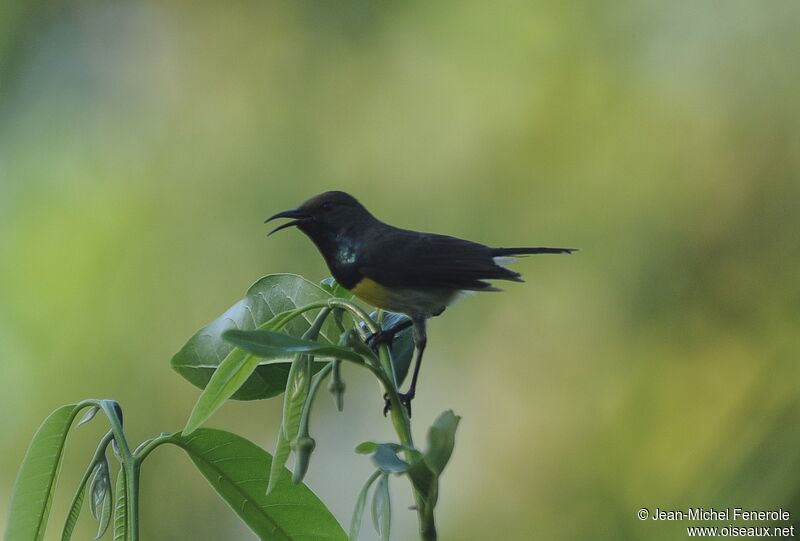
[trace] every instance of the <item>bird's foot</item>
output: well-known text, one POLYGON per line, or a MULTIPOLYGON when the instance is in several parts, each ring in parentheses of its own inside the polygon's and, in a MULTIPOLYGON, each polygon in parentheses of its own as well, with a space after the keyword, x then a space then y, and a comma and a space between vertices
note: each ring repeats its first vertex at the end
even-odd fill
MULTIPOLYGON (((411 402, 415 396, 415 390, 411 390, 407 393, 400 393, 399 398, 402 405, 406 408, 409 418, 411 417, 411 402)), ((384 394, 384 400, 385 402, 383 411, 383 415, 386 416, 391 409, 391 402, 389 398, 388 394, 384 394)))
POLYGON ((391 347, 393 339, 394 339, 395 333, 388 330, 380 330, 367 337, 365 341, 367 345, 372 349, 377 352, 378 347, 383 344, 385 344, 391 347))

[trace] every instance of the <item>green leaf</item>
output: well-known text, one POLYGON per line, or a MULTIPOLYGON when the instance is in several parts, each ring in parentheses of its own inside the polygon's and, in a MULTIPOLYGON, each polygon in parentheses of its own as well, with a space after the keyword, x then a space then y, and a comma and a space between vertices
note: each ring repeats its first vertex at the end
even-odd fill
MULTIPOLYGON (((212 322, 196 332, 171 360, 171 367, 191 383, 202 389, 206 387, 218 366, 231 354, 245 356, 244 352, 234 353, 235 347, 221 336, 228 329, 252 330, 273 319, 278 314, 315 302, 331 298, 331 294, 310 281, 293 274, 272 274, 262 278, 250 287, 245 297, 212 322)), ((273 397, 282 393, 285 389, 291 357, 279 362, 258 365, 231 398, 241 400, 253 400, 273 397)), ((310 312, 296 317, 285 326, 283 332, 296 337, 302 336, 310 326, 314 314, 310 312)), ((325 341, 335 343, 340 331, 332 321, 326 323, 321 330, 321 338, 325 341)), ((316 365, 315 371, 322 366, 316 365)))
POLYGON ((40 426, 29 445, 13 489, 9 514, 9 520, 4 537, 5 541, 41 541, 44 537, 66 437, 79 406, 72 404, 57 408, 40 426))
POLYGON ((113 541, 126 541, 127 533, 127 508, 126 485, 126 480, 124 470, 120 467, 115 486, 115 502, 113 514, 113 541))
POLYGON ((343 287, 332 277, 328 277, 320 282, 320 287, 331 294, 332 296, 344 299, 349 300, 353 298, 353 294, 349 291, 343 287))
POLYGON ((86 474, 82 479, 73 499, 62 533, 62 541, 68 541, 71 539, 74 528, 80 515, 85 497, 86 486, 90 475, 86 474))
POLYGON ((271 493, 277 484, 280 477, 288 471, 285 467, 291 452, 291 440, 286 436, 282 427, 279 427, 277 440, 275 446, 274 454, 269 473, 267 488, 267 494, 271 493))
POLYGON ((389 487, 389 478, 388 474, 384 473, 379 480, 373 495, 372 506, 372 513, 373 525, 383 541, 389 541, 390 536, 391 518, 391 511, 389 487))
POLYGON ((367 480, 358 495, 351 522, 349 536, 350 541, 357 541, 360 531, 362 520, 363 512, 370 487, 378 477, 380 477, 382 473, 380 470, 376 470, 367 480))
POLYGON ((272 459, 270 455, 248 440, 224 431, 209 429, 199 429, 190 436, 176 434, 167 441, 184 449, 199 470, 220 496, 261 540, 347 540, 346 534, 331 513, 306 485, 292 483, 287 475, 281 475, 272 493, 266 494, 268 480, 265 473, 270 470, 272 459))
POLYGON ((412 463, 406 473, 415 488, 428 506, 435 506, 437 498, 438 488, 438 477, 431 470, 424 460, 420 459, 412 463))
POLYGON ((356 446, 355 451, 356 453, 365 455, 368 454, 373 454, 377 448, 378 444, 374 442, 370 441, 366 441, 356 446))
POLYGON ((111 521, 113 500, 111 494, 107 493, 103 499, 99 514, 98 525, 98 531, 94 539, 99 539, 104 536, 108 529, 111 521))
POLYGON ((223 403, 234 395, 238 389, 242 387, 255 370, 261 360, 251 355, 234 356, 229 354, 214 373, 195 405, 184 429, 184 433, 188 435, 195 430, 213 414, 223 403))
POLYGON ((393 444, 378 444, 372 457, 374 463, 381 471, 388 473, 402 473, 408 470, 410 466, 408 463, 401 459, 396 454, 400 447, 393 444))
MULTIPOLYGON (((280 359, 300 354, 309 354, 326 357, 335 357, 363 363, 361 356, 351 350, 338 346, 292 337, 286 334, 263 330, 246 331, 231 330, 224 332, 223 337, 243 350, 253 354, 241 358, 230 354, 220 365, 199 398, 184 429, 184 433, 188 435, 195 430, 204 422, 228 399, 242 386, 259 364, 271 359, 280 359)), ((313 363, 321 369, 326 363, 313 363)), ((312 367, 313 372, 318 371, 312 367)))
POLYGON ((83 417, 78 423, 77 426, 81 426, 91 421, 101 409, 99 406, 95 405, 90 408, 83 417))
POLYGON ((110 479, 109 479, 108 464, 106 460, 97 463, 94 472, 94 476, 90 486, 90 508, 92 515, 95 519, 99 520, 102 507, 109 490, 110 479))
POLYGON ((296 354, 308 354, 316 356, 348 360, 359 363, 363 363, 363 357, 349 348, 293 337, 285 334, 266 330, 241 331, 236 330, 229 330, 224 333, 224 338, 242 349, 262 358, 262 363, 264 359, 284 358, 296 354))
POLYGON ((396 455, 400 452, 405 451, 411 452, 412 458, 412 463, 423 458, 421 453, 412 447, 407 446, 395 443, 377 443, 370 441, 364 441, 355 448, 356 453, 361 454, 371 454, 373 462, 384 472, 393 473, 401 473, 407 470, 410 466, 410 464, 396 455))
POLYGON ((444 469, 453 451, 456 430, 460 417, 456 415, 449 409, 438 417, 428 432, 428 448, 421 458, 413 460, 405 473, 409 478, 417 491, 422 497, 426 505, 425 513, 432 513, 438 499, 438 489, 439 477, 444 469))
POLYGON ((259 357, 246 353, 238 348, 224 360, 213 374, 210 380, 198 399, 192 411, 183 432, 189 434, 203 424, 206 420, 241 388, 251 376, 262 361, 259 357))
POLYGON ((292 363, 286 391, 284 395, 284 403, 282 421, 279 431, 269 477, 267 492, 271 492, 275 486, 278 478, 285 470, 285 466, 291 449, 291 443, 297 436, 304 405, 310 386, 311 375, 305 371, 307 355, 296 355, 295 361, 292 363))
POLYGON ((428 432, 428 448, 424 455, 426 463, 437 476, 441 474, 450 459, 455 443, 455 434, 460 418, 454 414, 452 410, 447 410, 438 417, 428 432))

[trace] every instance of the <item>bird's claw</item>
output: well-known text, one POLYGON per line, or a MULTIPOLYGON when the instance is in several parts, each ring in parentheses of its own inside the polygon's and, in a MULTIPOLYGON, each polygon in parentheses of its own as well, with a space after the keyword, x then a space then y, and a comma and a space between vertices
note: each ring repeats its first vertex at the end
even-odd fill
MULTIPOLYGON (((407 393, 401 393, 398 395, 401 403, 406 409, 408 414, 409 419, 411 416, 411 402, 415 395, 415 391, 410 391, 407 393)), ((388 394, 384 394, 384 399, 385 403, 384 405, 383 412, 384 418, 391 409, 391 401, 388 394)))
POLYGON ((371 334, 367 337, 365 341, 367 346, 376 351, 380 345, 385 344, 391 347, 394 336, 394 333, 384 330, 380 330, 371 334))

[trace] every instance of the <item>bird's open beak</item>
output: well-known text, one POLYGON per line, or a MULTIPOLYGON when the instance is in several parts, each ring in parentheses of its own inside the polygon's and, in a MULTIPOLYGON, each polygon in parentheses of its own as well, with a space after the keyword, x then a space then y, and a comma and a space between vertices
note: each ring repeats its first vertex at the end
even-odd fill
POLYGON ((308 219, 308 216, 301 211, 296 209, 280 212, 266 219, 263 223, 266 223, 279 218, 294 218, 290 221, 277 227, 268 233, 268 236, 278 231, 289 227, 296 226, 308 219))

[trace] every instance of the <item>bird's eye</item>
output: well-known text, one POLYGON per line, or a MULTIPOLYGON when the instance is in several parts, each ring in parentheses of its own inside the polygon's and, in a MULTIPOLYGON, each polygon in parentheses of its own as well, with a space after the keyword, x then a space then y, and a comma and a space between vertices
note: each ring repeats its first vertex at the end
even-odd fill
POLYGON ((329 211, 333 209, 333 204, 329 202, 328 202, 321 204, 321 209, 324 211, 329 211))

